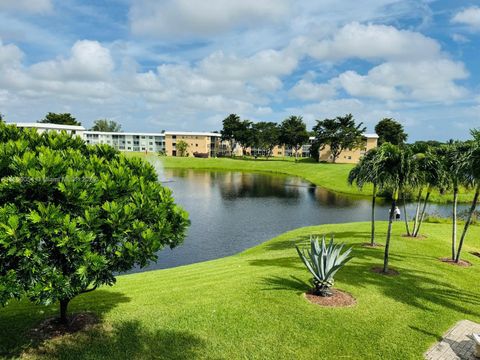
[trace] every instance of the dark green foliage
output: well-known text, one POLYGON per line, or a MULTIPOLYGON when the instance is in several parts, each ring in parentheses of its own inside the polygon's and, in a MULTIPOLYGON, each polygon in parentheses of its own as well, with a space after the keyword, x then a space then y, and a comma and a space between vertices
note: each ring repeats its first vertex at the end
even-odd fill
POLYGON ((49 112, 45 117, 44 119, 37 121, 40 123, 48 123, 64 125, 74 125, 79 126, 82 124, 74 118, 70 113, 55 113, 49 112))
POLYGON ((117 132, 121 131, 121 125, 118 123, 112 120, 104 119, 100 119, 95 121, 93 126, 91 129, 92 131, 109 132, 117 132))
POLYGON ((272 122, 259 122, 252 125, 253 131, 255 135, 255 147, 264 152, 267 158, 272 155, 273 148, 277 145, 279 145, 279 140, 280 132, 279 127, 276 123, 272 122))
POLYGON ((306 125, 303 120, 302 116, 293 116, 293 115, 281 122, 279 133, 279 142, 287 147, 292 148, 295 153, 295 160, 298 156, 298 152, 303 145, 307 143, 309 139, 309 135, 306 129, 306 125))
POLYGON ((138 158, 126 158, 108 145, 88 146, 79 138, 64 134, 48 133, 38 134, 34 131, 23 131, 13 127, 0 124, 0 249, 0 303, 5 305, 10 298, 25 296, 37 303, 49 304, 59 300, 62 305, 62 320, 65 320, 66 304, 77 295, 103 285, 115 284, 115 274, 129 270, 136 266, 143 267, 156 260, 156 253, 165 246, 173 247, 182 242, 188 222, 187 213, 175 204, 170 191, 157 182, 157 176, 152 166, 138 158))
POLYGON ((405 132, 403 126, 398 122, 393 119, 389 118, 383 118, 375 127, 375 131, 379 137, 378 141, 379 145, 380 145, 386 142, 389 142, 395 145, 400 145, 404 144, 408 136, 405 132))
POLYGON ((318 150, 323 150, 328 145, 330 148, 331 154, 333 158, 331 162, 335 162, 342 151, 359 147, 364 143, 363 134, 366 130, 362 123, 356 124, 352 114, 348 114, 343 117, 339 116, 334 119, 326 119, 318 122, 313 128, 315 135, 315 140, 313 145, 313 152, 318 154, 318 150))

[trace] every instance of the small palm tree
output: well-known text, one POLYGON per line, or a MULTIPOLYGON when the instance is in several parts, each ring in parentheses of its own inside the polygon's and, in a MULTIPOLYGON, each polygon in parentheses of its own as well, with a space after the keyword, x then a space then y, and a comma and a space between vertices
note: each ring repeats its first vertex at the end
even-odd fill
POLYGON ((467 168, 468 161, 469 145, 463 142, 457 141, 448 144, 442 149, 444 165, 447 173, 448 174, 447 183, 453 190, 452 217, 452 231, 451 254, 452 260, 455 260, 456 256, 457 228, 457 215, 458 195, 460 186, 467 184, 466 168, 467 168))
MULTIPOLYGON (((455 260, 458 263, 460 260, 461 252, 466 235, 469 227, 471 223, 472 217, 477 205, 480 193, 480 136, 476 136, 476 141, 472 144, 472 148, 468 155, 467 168, 466 172, 468 181, 475 186, 475 191, 471 206, 469 210, 468 214, 460 240, 458 248, 456 253, 455 260)), ((473 135, 480 135, 478 132, 472 131, 473 135)))
POLYGON ((372 196, 371 217, 371 246, 375 246, 375 212, 376 198, 378 189, 377 185, 378 181, 377 176, 376 162, 376 158, 378 153, 377 149, 371 149, 361 158, 359 162, 350 172, 348 177, 348 181, 350 185, 355 183, 361 190, 365 184, 372 184, 373 186, 372 196))
POLYGON ((404 152, 400 147, 387 143, 383 143, 378 149, 378 154, 375 161, 375 166, 377 174, 377 183, 380 188, 387 188, 392 189, 392 199, 389 216, 387 235, 385 247, 384 258, 383 272, 388 273, 390 243, 391 237, 392 226, 395 214, 395 209, 397 205, 399 191, 407 184, 405 182, 407 178, 406 171, 408 171, 404 152))
POLYGON ((444 165, 438 153, 431 148, 427 148, 423 153, 418 154, 418 169, 420 173, 422 186, 420 188, 417 200, 417 208, 414 222, 414 226, 412 236, 417 238, 424 218, 429 198, 433 189, 437 189, 441 191, 446 187, 447 175, 444 165), (426 185, 426 194, 423 200, 423 204, 421 204, 423 190, 426 185), (421 207, 421 211, 419 211, 421 207))

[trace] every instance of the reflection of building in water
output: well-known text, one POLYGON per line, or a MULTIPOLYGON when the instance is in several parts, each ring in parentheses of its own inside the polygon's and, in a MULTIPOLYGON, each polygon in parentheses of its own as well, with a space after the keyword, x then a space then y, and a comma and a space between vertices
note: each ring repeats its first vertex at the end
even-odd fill
POLYGON ((289 186, 289 183, 292 183, 291 178, 250 173, 230 172, 225 174, 221 174, 219 185, 222 197, 226 199, 244 198, 251 197, 255 198, 268 197, 276 197, 294 199, 299 198, 302 187, 298 186, 289 186))
POLYGON ((308 193, 317 201, 321 203, 329 206, 342 207, 350 207, 355 204, 355 200, 351 197, 350 197, 333 192, 321 187, 313 186, 309 188, 308 193))

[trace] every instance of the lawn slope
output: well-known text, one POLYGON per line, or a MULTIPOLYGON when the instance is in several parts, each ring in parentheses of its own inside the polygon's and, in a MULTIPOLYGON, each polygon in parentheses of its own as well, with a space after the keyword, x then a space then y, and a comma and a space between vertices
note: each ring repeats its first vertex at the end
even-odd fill
MULTIPOLYGON (((391 266, 401 272, 399 277, 387 277, 371 272, 371 267, 382 263, 382 248, 371 249, 360 246, 369 239, 369 223, 352 223, 303 228, 289 232, 235 256, 176 268, 118 277, 118 283, 111 288, 105 287, 77 298, 72 303, 71 311, 93 311, 103 318, 104 327, 43 344, 42 352, 29 349, 28 358, 95 359, 148 359, 152 358, 171 359, 336 359, 340 358, 371 359, 418 359, 450 327, 462 318, 480 322, 480 259, 467 252, 480 249, 480 227, 474 226, 467 239, 464 258, 474 265, 469 268, 462 268, 439 262, 438 258, 448 255, 450 226, 443 224, 424 224, 423 232, 429 237, 423 241, 400 237, 404 230, 402 223, 395 223, 391 251, 391 266), (336 286, 354 295, 359 303, 351 308, 324 308, 308 303, 303 296, 309 276, 297 256, 293 243, 306 242, 310 234, 318 234, 335 232, 337 240, 353 245, 355 258, 337 275, 336 286)), ((26 302, 15 302, 0 311, 0 355, 16 358, 31 345, 26 336, 28 329, 43 319, 54 314, 57 308, 30 305, 26 302)), ((378 240, 384 240, 386 223, 378 223, 378 240)))
MULTIPOLYGON (((357 196, 370 196, 372 192, 372 187, 368 185, 361 190, 354 186, 350 186, 347 181, 348 175, 354 165, 348 164, 317 163, 309 159, 301 159, 296 164, 292 158, 272 158, 268 160, 264 159, 238 158, 206 158, 208 159, 196 158, 161 157, 162 162, 166 168, 198 169, 215 170, 246 171, 257 171, 277 173, 301 177, 317 185, 335 192, 357 196)), ((452 201, 452 195, 448 193, 442 194, 437 191, 433 191, 430 197, 430 202, 444 203, 452 201)), ((459 195, 459 202, 470 202, 473 197, 473 192, 461 188, 459 195)), ((138 152, 136 156, 141 156, 138 152)))

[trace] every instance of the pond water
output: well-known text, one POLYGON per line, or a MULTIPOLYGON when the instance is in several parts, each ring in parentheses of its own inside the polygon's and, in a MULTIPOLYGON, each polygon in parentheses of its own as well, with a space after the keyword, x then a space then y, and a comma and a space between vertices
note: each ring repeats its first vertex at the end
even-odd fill
MULTIPOLYGON (((261 173, 252 173, 174 169, 163 169, 159 159, 150 159, 159 174, 159 180, 172 190, 176 202, 189 212, 191 222, 185 242, 175 249, 165 249, 159 253, 159 261, 140 271, 173 267, 232 255, 259 244, 289 230, 305 226, 334 223, 362 221, 370 221, 371 203, 369 199, 342 195, 329 191, 296 177, 273 175, 261 173)), ((378 220, 388 220, 389 203, 379 202, 376 207, 376 216, 378 220)), ((451 211, 449 205, 430 204, 427 211, 447 216, 451 211)), ((409 205, 412 214, 414 205, 409 205)))

